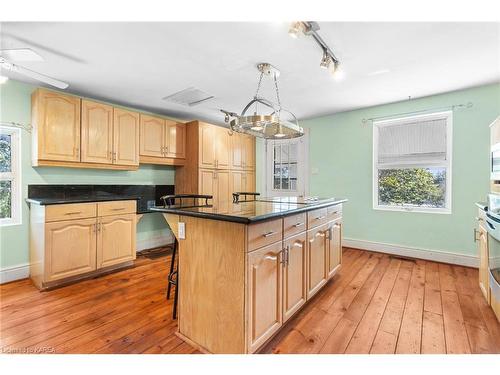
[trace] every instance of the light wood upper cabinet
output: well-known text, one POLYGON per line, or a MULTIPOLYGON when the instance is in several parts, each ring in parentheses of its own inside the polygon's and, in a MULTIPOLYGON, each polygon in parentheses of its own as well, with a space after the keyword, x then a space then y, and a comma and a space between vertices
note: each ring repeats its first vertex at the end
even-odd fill
POLYGON ((81 103, 80 98, 74 96, 66 95, 43 89, 37 89, 32 96, 32 103, 33 143, 33 161, 36 166, 39 160, 63 161, 68 162, 80 162, 80 143, 81 125, 80 121, 81 103))
POLYGON ((87 100, 82 100, 81 129, 81 161, 89 163, 112 163, 113 158, 113 107, 108 105, 87 100))
POLYGON ((114 108, 114 125, 113 160, 113 164, 137 166, 139 165, 139 149, 140 127, 139 114, 135 112, 130 111, 117 108, 114 108))
POLYGON ((186 154, 186 129, 185 124, 172 121, 166 119, 165 144, 165 149, 166 153, 165 156, 172 158, 185 158, 186 154))
POLYGON ((46 254, 45 277, 45 281, 52 281, 70 277, 95 270, 96 268, 96 218, 85 219, 54 222, 46 224, 45 235, 45 248, 46 254))
POLYGON ((308 299, 320 290, 322 286, 326 283, 327 279, 328 244, 327 234, 328 230, 328 225, 326 224, 307 231, 307 239, 308 247, 307 245, 308 268, 308 299))
POLYGON ((341 219, 338 219, 333 222, 329 224, 328 233, 328 276, 329 278, 334 276, 339 268, 341 264, 342 252, 342 223, 341 219))
POLYGON ((133 260, 136 258, 136 214, 127 214, 123 215, 101 217, 98 219, 97 258, 97 269, 102 268, 133 260))
POLYGON ((243 168, 247 170, 255 170, 255 137, 247 135, 242 135, 243 139, 242 141, 243 149, 242 147, 243 153, 243 168))
POLYGON ((249 314, 248 321, 248 341, 249 352, 254 352, 281 327, 282 323, 282 243, 281 241, 271 245, 255 251, 248 254, 248 279, 247 283, 248 293, 249 314))
POLYGON ((229 169, 231 162, 231 141, 228 129, 221 127, 215 127, 215 161, 217 169, 229 169))
POLYGON ((307 249, 306 232, 285 240, 284 247, 286 252, 285 261, 285 265, 283 269, 283 322, 285 322, 306 302, 307 296, 307 249))
POLYGON ((244 156, 243 143, 243 138, 241 134, 235 132, 230 136, 231 146, 231 169, 237 169, 235 170, 243 169, 243 160, 244 156))
POLYGON ((244 175, 244 187, 245 192, 256 192, 255 179, 255 174, 256 173, 247 171, 244 175))
POLYGON ((147 115, 140 114, 140 155, 158 157, 163 157, 165 130, 165 120, 161 118, 147 115))
POLYGON ((204 168, 216 168, 216 148, 215 150, 216 142, 216 127, 210 124, 200 123, 199 126, 199 167, 204 168))

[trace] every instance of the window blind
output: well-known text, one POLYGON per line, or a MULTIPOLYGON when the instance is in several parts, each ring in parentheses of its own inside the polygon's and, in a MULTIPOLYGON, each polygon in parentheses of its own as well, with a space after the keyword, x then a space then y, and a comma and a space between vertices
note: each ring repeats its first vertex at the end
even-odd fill
POLYGON ((439 119, 424 119, 420 121, 413 119, 409 122, 402 122, 392 125, 379 126, 378 133, 378 164, 404 164, 429 162, 433 163, 446 161, 447 153, 447 143, 446 138, 447 118, 441 118, 439 119))

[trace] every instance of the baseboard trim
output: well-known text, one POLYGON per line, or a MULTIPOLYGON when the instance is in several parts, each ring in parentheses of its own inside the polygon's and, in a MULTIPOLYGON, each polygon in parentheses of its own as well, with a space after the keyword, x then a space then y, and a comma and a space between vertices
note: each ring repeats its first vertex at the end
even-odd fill
POLYGON ((0 284, 2 284, 17 280, 24 279, 29 277, 30 269, 29 263, 11 266, 0 269, 0 284))
POLYGON ((142 240, 138 240, 137 242, 136 251, 140 251, 159 247, 164 246, 170 244, 174 242, 174 238, 172 232, 169 231, 167 234, 162 235, 149 238, 142 240))
POLYGON ((434 250, 409 247, 391 244, 345 238, 343 241, 343 246, 377 252, 413 258, 428 260, 439 262, 476 268, 479 268, 479 260, 477 256, 468 255, 438 251, 434 250))

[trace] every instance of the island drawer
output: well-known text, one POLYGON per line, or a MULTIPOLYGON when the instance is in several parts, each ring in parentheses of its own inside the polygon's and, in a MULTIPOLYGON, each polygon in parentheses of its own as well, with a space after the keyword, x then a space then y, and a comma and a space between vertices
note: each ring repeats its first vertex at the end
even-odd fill
POLYGON ((328 207, 327 208, 327 213, 328 221, 336 220, 342 216, 342 205, 340 204, 328 207))
POLYGON ((248 226, 248 251, 252 251, 262 247, 282 240, 283 228, 283 221, 280 217, 280 219, 275 219, 259 223, 252 224, 248 226))
POLYGON ((45 221, 48 222, 60 221, 76 219, 80 219, 96 217, 97 212, 97 208, 95 203, 75 203, 71 204, 67 204, 53 205, 46 206, 45 217, 45 221))
POLYGON ((136 201, 132 200, 125 201, 118 201, 98 202, 98 216, 108 216, 122 214, 129 214, 136 213, 136 201))
POLYGON ((325 223, 329 221, 328 214, 328 209, 326 208, 322 208, 314 210, 308 212, 307 215, 307 225, 308 229, 318 226, 325 223))
POLYGON ((304 231, 307 229, 306 226, 307 224, 306 213, 295 214, 297 215, 286 216, 283 220, 283 234, 284 232, 283 238, 287 238, 304 231))

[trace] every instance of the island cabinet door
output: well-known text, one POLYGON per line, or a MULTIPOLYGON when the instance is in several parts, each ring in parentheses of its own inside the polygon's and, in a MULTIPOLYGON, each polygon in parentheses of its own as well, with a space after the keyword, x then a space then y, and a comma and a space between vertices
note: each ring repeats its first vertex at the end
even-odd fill
POLYGON ((248 295, 248 348, 249 352, 254 352, 282 326, 282 241, 249 253, 247 257, 248 263, 247 281, 248 295))
POLYGON ((96 218, 91 218, 47 223, 45 228, 46 254, 46 268, 45 281, 48 282, 78 275, 92 271, 96 269, 96 218))
POLYGON ((307 296, 307 279, 306 275, 307 271, 307 254, 306 250, 307 244, 305 231, 303 233, 285 240, 284 245, 285 252, 284 255, 283 282, 283 322, 285 322, 306 302, 307 296))
POLYGON ((112 106, 87 100, 82 100, 81 127, 81 161, 91 163, 103 163, 111 164, 113 157, 113 108, 112 106))
POLYGON ((328 237, 328 224, 325 224, 308 231, 307 235, 308 281, 307 285, 308 289, 308 298, 309 298, 316 294, 326 282, 328 273, 327 270, 328 255, 329 245, 327 235, 328 237))
POLYGON ((125 215, 119 215, 98 218, 97 256, 97 269, 102 268, 130 261, 136 258, 136 214, 127 214, 125 215))
POLYGON ((334 276, 338 270, 341 264, 342 256, 342 224, 341 219, 337 219, 329 224, 328 235, 328 277, 330 278, 334 276))

